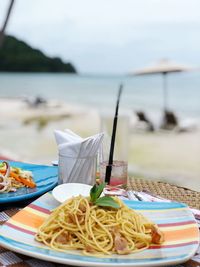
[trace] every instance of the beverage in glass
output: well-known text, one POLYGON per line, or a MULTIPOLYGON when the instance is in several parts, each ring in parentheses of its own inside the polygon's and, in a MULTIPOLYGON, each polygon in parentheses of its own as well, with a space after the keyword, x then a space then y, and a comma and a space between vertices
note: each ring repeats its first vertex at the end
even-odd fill
MULTIPOLYGON (((112 186, 123 186, 127 184, 128 169, 128 165, 126 161, 114 160, 112 166, 111 171, 111 175, 109 185, 112 186)), ((100 179, 102 182, 105 181, 106 169, 108 162, 106 161, 100 163, 100 170, 99 168, 100 174, 100 179)))

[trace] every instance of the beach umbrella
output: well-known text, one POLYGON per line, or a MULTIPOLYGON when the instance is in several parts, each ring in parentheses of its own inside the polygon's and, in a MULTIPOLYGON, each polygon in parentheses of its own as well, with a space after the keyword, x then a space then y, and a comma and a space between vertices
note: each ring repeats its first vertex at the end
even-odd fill
POLYGON ((164 111, 167 111, 168 105, 168 97, 167 78, 167 74, 172 73, 179 72, 188 71, 191 69, 185 65, 180 64, 170 61, 166 59, 162 59, 154 64, 135 71, 133 74, 136 75, 146 75, 161 74, 163 78, 163 85, 164 103, 164 111))

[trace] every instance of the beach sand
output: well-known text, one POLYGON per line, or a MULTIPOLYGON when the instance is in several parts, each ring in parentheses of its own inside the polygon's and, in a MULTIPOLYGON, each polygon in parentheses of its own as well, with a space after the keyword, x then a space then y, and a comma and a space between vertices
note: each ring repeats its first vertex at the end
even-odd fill
POLYGON ((57 159, 57 148, 54 136, 54 130, 57 129, 64 130, 66 127, 70 129, 83 137, 95 134, 99 131, 99 116, 97 111, 87 108, 53 101, 45 105, 34 107, 28 105, 23 101, 19 99, 0 99, 0 112, 1 116, 0 125, 1 138, 0 139, 0 153, 14 159, 36 163, 51 164, 51 161, 57 159))
POLYGON ((200 169, 200 160, 199 156, 200 148, 200 132, 199 131, 180 133, 138 133, 132 134, 130 140, 131 140, 130 155, 129 160, 132 164, 132 169, 129 170, 134 173, 146 177, 146 178, 164 181, 185 187, 200 191, 199 185, 200 169))
MULTIPOLYGON (((45 106, 32 107, 28 106, 25 102, 18 99, 0 99, 0 112, 1 116, 0 125, 1 136, 0 141, 0 153, 17 160, 42 164, 51 164, 52 160, 57 160, 58 154, 54 136, 54 130, 57 129, 63 130, 67 127, 84 138, 100 132, 101 122, 101 116, 97 110, 89 108, 72 105, 54 101, 45 106)), ((200 163, 200 132, 198 128, 192 131, 179 133, 180 132, 174 132, 158 131, 154 132, 136 131, 133 126, 129 125, 128 137, 126 136, 128 144, 128 155, 129 173, 138 177, 143 177, 150 179, 164 181, 199 191, 200 163)))

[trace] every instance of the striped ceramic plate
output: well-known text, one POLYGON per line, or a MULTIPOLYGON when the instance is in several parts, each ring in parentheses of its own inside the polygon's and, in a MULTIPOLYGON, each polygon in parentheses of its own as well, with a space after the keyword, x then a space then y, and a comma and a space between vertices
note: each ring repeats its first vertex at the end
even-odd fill
POLYGON ((78 251, 68 251, 65 253, 52 250, 34 240, 34 236, 38 228, 44 220, 50 213, 50 211, 58 205, 50 193, 47 193, 41 197, 12 217, 8 222, 4 224, 0 230, 0 245, 16 252, 39 258, 44 260, 66 264, 82 266, 131 266, 135 267, 172 265, 186 261, 193 256, 198 247, 199 241, 199 233, 197 225, 192 214, 186 205, 178 203, 156 203, 144 202, 126 201, 126 203, 129 207, 137 210, 158 224, 164 233, 165 237, 165 242, 161 245, 153 245, 148 249, 141 252, 128 255, 117 255, 105 256, 101 258, 91 256, 84 256, 78 251))
POLYGON ((40 165, 25 163, 21 162, 7 161, 10 165, 11 166, 20 168, 31 171, 33 174, 34 181, 36 182, 36 188, 29 188, 25 187, 17 189, 17 191, 15 192, 3 193, 0 194, 0 206, 2 204, 1 203, 6 204, 12 202, 28 200, 28 199, 39 196, 52 189, 56 186, 58 181, 58 177, 57 173, 58 173, 57 167, 52 166, 40 165))

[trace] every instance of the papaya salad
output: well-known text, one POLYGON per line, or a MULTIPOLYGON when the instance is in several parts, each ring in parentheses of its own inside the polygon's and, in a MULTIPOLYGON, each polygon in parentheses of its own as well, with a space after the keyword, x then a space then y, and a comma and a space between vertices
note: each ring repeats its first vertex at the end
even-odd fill
POLYGON ((19 188, 25 187, 32 188, 36 187, 36 185, 33 179, 33 175, 31 171, 24 170, 20 168, 11 166, 10 165, 8 162, 1 162, 0 165, 0 193, 14 192, 19 188))

